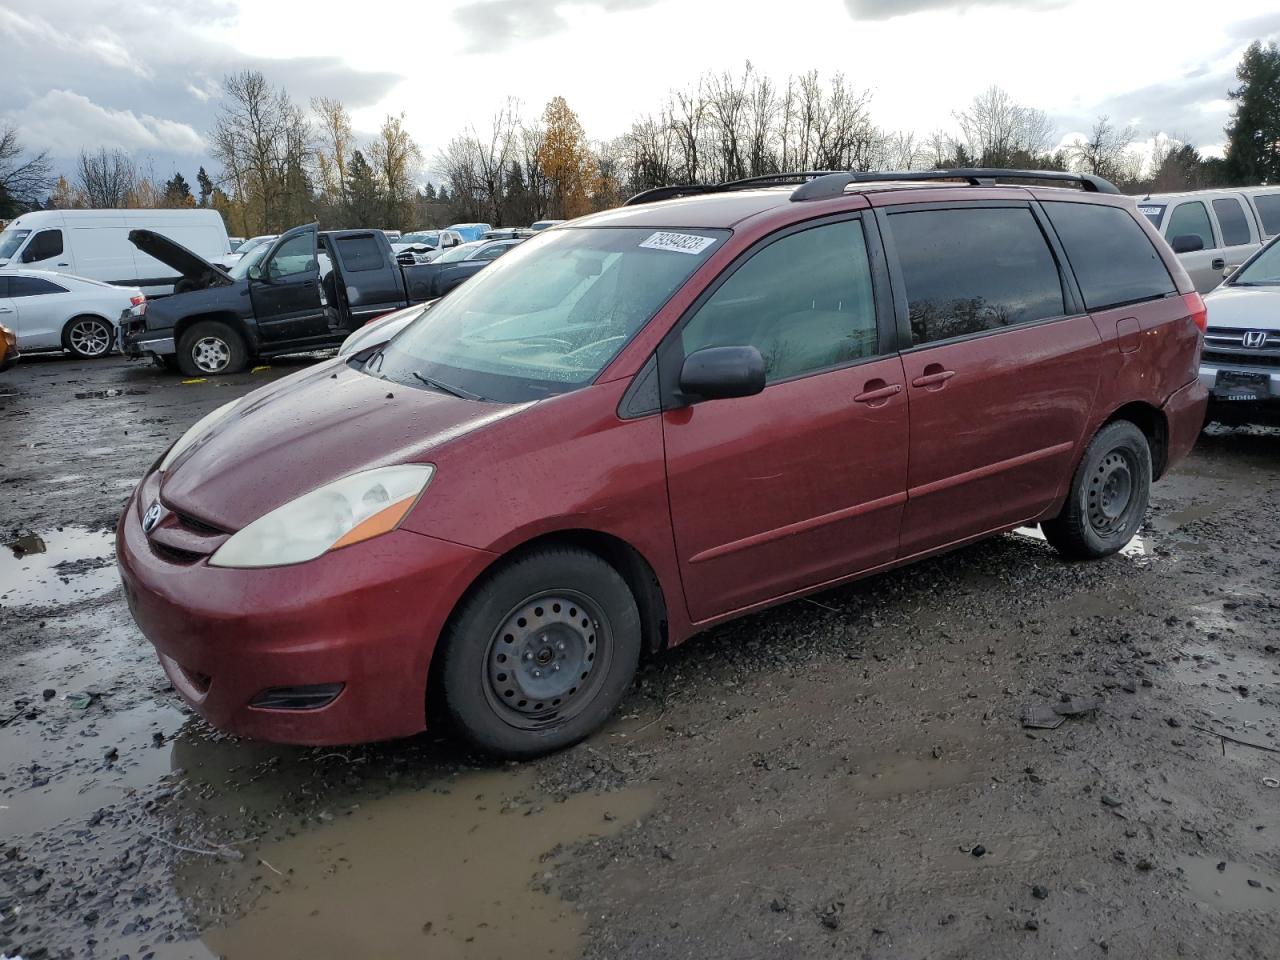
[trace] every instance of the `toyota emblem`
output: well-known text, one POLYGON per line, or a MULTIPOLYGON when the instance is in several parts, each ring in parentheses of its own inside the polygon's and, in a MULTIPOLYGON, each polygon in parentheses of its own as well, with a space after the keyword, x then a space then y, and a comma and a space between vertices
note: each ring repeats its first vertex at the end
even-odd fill
POLYGON ((143 531, 148 534, 153 530, 159 521, 161 514, 161 507, 158 501, 152 503, 143 516, 142 525, 143 531))

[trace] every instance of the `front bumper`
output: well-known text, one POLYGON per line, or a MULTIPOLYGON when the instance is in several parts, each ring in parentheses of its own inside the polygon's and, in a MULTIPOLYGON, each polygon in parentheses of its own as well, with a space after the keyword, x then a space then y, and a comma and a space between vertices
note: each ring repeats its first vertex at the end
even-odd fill
POLYGON ((130 609, 179 694, 213 726, 244 736, 278 742, 328 746, 409 736, 424 729, 428 670, 436 642, 456 601, 494 557, 487 552, 401 530, 330 553, 304 564, 248 570, 209 567, 205 557, 176 559, 142 532, 142 514, 158 495, 158 480, 153 473, 130 499, 118 526, 116 544, 119 567, 130 609), (317 709, 264 709, 250 704, 267 689, 342 683, 337 698, 317 709))
POLYGON ((175 338, 160 331, 151 331, 146 328, 145 318, 136 314, 131 310, 126 310, 122 315, 117 325, 120 351, 125 355, 135 359, 150 356, 171 356, 176 354, 175 338))
POLYGON ((1280 366, 1239 364, 1229 364, 1202 362, 1199 372, 1199 380, 1209 393, 1211 401, 1226 403, 1254 403, 1261 402, 1274 403, 1280 400, 1280 366), (1253 400, 1238 401, 1226 399, 1221 395, 1220 382, 1222 374, 1243 374, 1255 377, 1267 386, 1268 394, 1253 400))

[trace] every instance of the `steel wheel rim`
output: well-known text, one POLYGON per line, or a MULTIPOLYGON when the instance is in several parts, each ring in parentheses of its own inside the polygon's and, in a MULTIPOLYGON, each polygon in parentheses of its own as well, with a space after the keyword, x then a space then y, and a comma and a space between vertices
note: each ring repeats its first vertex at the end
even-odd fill
POLYGON ((199 339, 192 347, 191 354, 195 366, 204 373, 217 373, 228 365, 230 358, 230 348, 224 340, 216 337, 209 336, 199 339))
POLYGON ((104 354, 110 349, 110 336, 105 326, 100 321, 82 320, 74 324, 70 330, 69 339, 74 350, 84 356, 89 357, 96 357, 104 354))
POLYGON ((580 714, 591 702, 608 672, 613 647, 611 626, 599 604, 578 591, 559 589, 536 593, 512 608, 489 640, 484 659, 484 687, 486 698, 497 714, 509 725, 522 729, 538 729, 561 724, 580 714))
POLYGON ((1088 517, 1090 525, 1097 533, 1105 537, 1115 534, 1126 526, 1134 499, 1137 472, 1135 460, 1127 451, 1116 449, 1104 456, 1091 476, 1088 491, 1088 517))

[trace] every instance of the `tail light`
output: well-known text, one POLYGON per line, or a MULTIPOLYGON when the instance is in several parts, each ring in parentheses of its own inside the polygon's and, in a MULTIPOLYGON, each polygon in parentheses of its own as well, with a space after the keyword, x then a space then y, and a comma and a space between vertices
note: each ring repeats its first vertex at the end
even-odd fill
POLYGON ((1207 332, 1207 307, 1199 292, 1191 292, 1183 296, 1184 304, 1192 320, 1202 333, 1207 332))
POLYGON ((130 300, 131 305, 138 306, 146 302, 146 296, 142 294, 137 294, 139 295, 132 296, 130 300))

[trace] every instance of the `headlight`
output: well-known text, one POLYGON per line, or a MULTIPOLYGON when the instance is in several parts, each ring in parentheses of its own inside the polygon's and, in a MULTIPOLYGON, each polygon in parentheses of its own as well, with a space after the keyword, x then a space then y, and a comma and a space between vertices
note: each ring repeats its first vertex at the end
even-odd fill
POLYGON ((228 415, 239 402, 238 398, 219 407, 199 420, 186 431, 172 446, 165 455, 157 468, 159 472, 164 472, 178 456, 188 448, 215 424, 228 415))
POLYGON ((209 560, 210 565, 241 568, 286 565, 314 559, 328 551, 396 530, 433 476, 434 466, 414 464, 373 469, 335 481, 293 500, 247 525, 224 543, 209 560))

